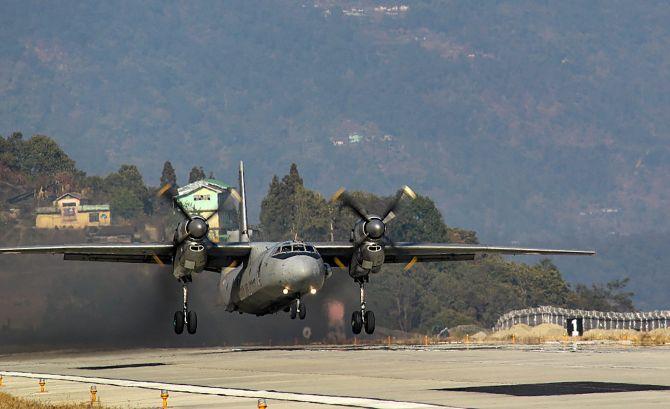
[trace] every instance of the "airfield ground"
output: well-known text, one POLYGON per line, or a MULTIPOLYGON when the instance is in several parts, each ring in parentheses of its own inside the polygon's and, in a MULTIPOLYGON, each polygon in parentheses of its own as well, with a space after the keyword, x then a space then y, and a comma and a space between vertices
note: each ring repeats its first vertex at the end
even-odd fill
POLYGON ((307 403, 311 400, 348 403, 349 397, 375 398, 379 400, 355 401, 363 407, 421 407, 411 402, 438 406, 477 408, 596 407, 619 408, 666 408, 670 403, 670 347, 638 347, 615 344, 605 345, 580 344, 575 351, 572 344, 555 343, 538 346, 509 345, 505 346, 461 345, 422 347, 333 347, 241 349, 225 348, 195 349, 161 349, 118 351, 29 353, 0 356, 0 374, 5 372, 1 391, 17 396, 52 402, 81 402, 89 400, 89 386, 95 383, 103 405, 115 407, 161 407, 160 388, 169 389, 168 407, 180 408, 209 407, 250 409, 257 407, 257 398, 267 397, 268 408, 344 407, 324 404, 307 403), (80 382, 46 379, 46 392, 39 393, 38 380, 43 374, 77 376, 80 382), (110 386, 104 383, 130 383, 144 380, 133 387, 110 386), (206 395, 223 392, 237 396, 206 395), (21 372, 13 375, 6 372, 21 372))

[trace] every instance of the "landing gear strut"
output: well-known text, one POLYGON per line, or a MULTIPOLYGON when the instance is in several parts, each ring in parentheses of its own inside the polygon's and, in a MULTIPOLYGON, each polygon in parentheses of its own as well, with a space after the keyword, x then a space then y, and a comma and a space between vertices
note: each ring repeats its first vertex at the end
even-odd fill
POLYGON ((197 315, 195 311, 189 311, 188 306, 188 289, 185 283, 182 285, 183 295, 183 305, 181 311, 176 311, 174 315, 173 323, 175 334, 182 334, 185 326, 189 334, 195 334, 197 329, 197 315))
POLYGON ((303 302, 302 303, 300 298, 298 298, 292 303, 291 303, 289 312, 290 314, 290 318, 295 320, 296 316, 301 320, 304 320, 306 316, 306 307, 304 303, 303 302))
POLYGON ((364 327, 366 334, 373 334, 375 329, 375 317, 373 311, 366 310, 365 295, 365 281, 362 279, 357 281, 360 287, 360 310, 353 311, 351 320, 352 332, 355 334, 359 334, 364 327))

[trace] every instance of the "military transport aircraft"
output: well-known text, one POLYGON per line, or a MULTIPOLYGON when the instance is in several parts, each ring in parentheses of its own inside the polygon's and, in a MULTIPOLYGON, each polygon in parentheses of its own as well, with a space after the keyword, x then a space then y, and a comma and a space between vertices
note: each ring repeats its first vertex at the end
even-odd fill
POLYGON ((173 202, 185 217, 176 227, 173 241, 169 243, 119 244, 45 245, 0 248, 0 253, 36 253, 63 254, 65 260, 162 264, 171 265, 173 274, 183 285, 183 306, 173 316, 174 331, 180 335, 186 327, 188 333, 195 334, 197 327, 197 314, 188 308, 188 285, 194 275, 206 270, 220 274, 219 297, 227 311, 254 314, 259 316, 283 310, 290 313, 291 319, 306 317, 306 307, 302 297, 319 291, 335 266, 346 270, 360 288, 360 308, 352 312, 351 325, 353 333, 359 334, 363 328, 370 335, 375 331, 375 314, 365 306, 365 286, 371 275, 379 273, 385 263, 406 263, 406 269, 417 262, 474 260, 476 255, 490 253, 506 254, 593 255, 593 251, 565 250, 438 243, 393 242, 386 235, 386 224, 394 218, 396 209, 403 197, 415 198, 415 194, 407 185, 400 190, 381 216, 370 214, 344 189, 340 189, 333 198, 356 213, 360 219, 352 227, 350 242, 319 242, 309 243, 295 240, 282 242, 251 242, 248 226, 243 162, 239 164, 239 193, 232 191, 239 204, 239 241, 214 243, 207 236, 209 227, 207 218, 191 215, 177 199, 173 202))

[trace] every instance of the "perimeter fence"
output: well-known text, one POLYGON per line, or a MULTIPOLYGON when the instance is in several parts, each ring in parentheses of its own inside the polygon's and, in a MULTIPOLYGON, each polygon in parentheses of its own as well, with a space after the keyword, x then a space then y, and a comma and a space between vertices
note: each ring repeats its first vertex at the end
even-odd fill
POLYGON ((631 329, 639 331, 649 331, 659 328, 667 328, 670 311, 634 312, 605 312, 563 308, 548 306, 540 306, 540 307, 510 311, 499 318, 493 329, 498 330, 507 329, 517 324, 526 324, 530 326, 535 326, 544 323, 556 324, 566 327, 569 320, 581 317, 584 332, 591 329, 631 329))

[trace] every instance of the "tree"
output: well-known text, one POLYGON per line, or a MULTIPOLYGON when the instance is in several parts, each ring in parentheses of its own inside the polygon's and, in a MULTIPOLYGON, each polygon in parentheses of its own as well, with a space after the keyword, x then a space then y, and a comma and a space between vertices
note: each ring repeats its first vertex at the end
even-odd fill
POLYGON ((206 178, 206 175, 203 168, 194 166, 191 170, 189 174, 189 183, 192 183, 206 178))
POLYGON ((297 238, 305 240, 325 240, 328 235, 330 223, 330 211, 327 201, 318 193, 305 188, 302 179, 299 174, 296 164, 292 164, 288 174, 283 177, 281 182, 275 174, 270 184, 268 193, 261 203, 261 213, 260 217, 264 232, 269 240, 280 240, 297 238))
POLYGON ((128 188, 122 187, 114 190, 110 203, 113 216, 120 216, 127 219, 137 216, 139 212, 143 209, 143 203, 133 191, 128 188))
POLYGON ((621 312, 636 311, 632 301, 633 292, 623 291, 629 282, 629 278, 624 278, 611 281, 605 284, 594 283, 590 287, 583 284, 577 284, 574 291, 573 302, 573 308, 588 309, 592 309, 600 311, 614 311, 621 312))
POLYGON ((36 135, 27 140, 23 140, 23 135, 19 132, 15 132, 6 140, 0 137, 0 162, 13 170, 22 172, 29 176, 45 176, 50 178, 59 172, 76 173, 75 163, 60 147, 54 140, 47 136, 41 135, 36 135))
POLYGON ((174 169, 170 161, 166 161, 164 164, 160 180, 160 186, 162 187, 168 185, 168 184, 174 188, 178 187, 177 186, 176 178, 176 174, 174 169))
POLYGON ((60 147, 54 140, 47 136, 41 135, 35 135, 26 142, 23 147, 24 152, 21 156, 22 161, 21 166, 22 170, 32 175, 51 175, 58 172, 75 172, 76 168, 75 163, 60 147))
POLYGON ((142 176, 138 168, 134 165, 122 165, 116 173, 111 173, 106 177, 103 187, 107 197, 111 202, 113 212, 121 211, 121 216, 128 218, 137 216, 141 213, 150 214, 152 211, 152 204, 148 190, 143 181, 142 176))

